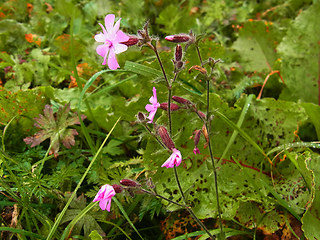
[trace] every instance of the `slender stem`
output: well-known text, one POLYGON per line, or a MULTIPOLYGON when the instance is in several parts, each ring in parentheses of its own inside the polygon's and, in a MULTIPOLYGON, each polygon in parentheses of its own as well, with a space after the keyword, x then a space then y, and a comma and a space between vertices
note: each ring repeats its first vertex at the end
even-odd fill
POLYGON ((221 211, 219 200, 219 195, 217 178, 217 174, 213 155, 212 150, 210 138, 210 125, 209 127, 210 122, 209 117, 210 119, 210 111, 209 113, 210 106, 210 102, 209 93, 210 81, 211 80, 207 79, 207 113, 206 122, 205 124, 208 135, 208 144, 210 155, 211 160, 214 174, 214 182, 215 186, 216 198, 218 212, 219 224, 220 230, 220 234, 221 238, 224 238, 224 233, 222 224, 221 211))
MULTIPOLYGON (((205 232, 209 235, 211 239, 215 239, 215 238, 209 231, 206 227, 195 214, 191 208, 190 206, 189 208, 187 208, 188 211, 196 221, 198 224, 198 225, 202 227, 205 232)), ((187 205, 185 196, 183 191, 179 180, 178 175, 175 164, 174 167, 174 173, 177 184, 181 195, 183 200, 184 204, 187 205)))
POLYGON ((143 125, 147 130, 156 140, 164 149, 168 149, 167 148, 158 138, 151 130, 146 124, 143 124, 143 125))
POLYGON ((175 72, 174 77, 172 81, 171 86, 168 87, 168 111, 167 109, 168 113, 168 117, 169 133, 171 137, 172 135, 172 123, 171 112, 171 108, 172 92, 172 85, 175 81, 177 77, 179 72, 175 72))
POLYGON ((166 82, 168 87, 170 86, 167 76, 165 72, 165 69, 164 68, 158 52, 155 46, 152 48, 155 53, 161 69, 166 82))
POLYGON ((168 113, 168 117, 169 133, 171 137, 172 135, 172 126, 171 111, 171 104, 172 90, 172 86, 169 86, 168 89, 168 107, 167 111, 168 113))
POLYGON ((196 46, 197 53, 202 67, 203 63, 202 59, 198 45, 197 43, 196 46))
POLYGON ((140 190, 145 193, 146 193, 150 195, 154 195, 153 196, 161 198, 169 202, 184 208, 188 209, 189 207, 185 205, 183 205, 179 203, 169 199, 165 197, 154 192, 149 191, 141 188, 140 190))

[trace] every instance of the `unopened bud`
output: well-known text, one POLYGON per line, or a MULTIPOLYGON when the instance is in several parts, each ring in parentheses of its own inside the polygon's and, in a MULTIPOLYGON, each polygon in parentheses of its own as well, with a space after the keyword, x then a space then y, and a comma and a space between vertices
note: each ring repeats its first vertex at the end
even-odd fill
POLYGON ((201 134, 201 130, 196 130, 194 133, 194 142, 195 146, 197 146, 199 142, 201 134))
POLYGON ((157 132, 158 134, 161 138, 163 143, 167 148, 171 150, 175 148, 175 146, 171 138, 170 137, 166 128, 162 126, 160 126, 159 128, 158 126, 157 132))
POLYGON ((148 178, 147 182, 146 180, 146 184, 150 189, 154 189, 155 187, 155 185, 153 183, 151 178, 148 178))
POLYGON ((197 111, 197 113, 201 118, 206 119, 206 115, 202 112, 201 111, 197 111))
POLYGON ((166 35, 165 40, 172 42, 179 43, 184 42, 188 42, 190 40, 190 36, 186 34, 180 34, 176 35, 173 35, 167 36, 166 35))
POLYGON ((175 51, 175 61, 177 62, 182 60, 182 55, 183 53, 181 45, 177 45, 175 51))
POLYGON ((131 46, 136 45, 139 41, 138 37, 131 35, 129 35, 129 39, 125 42, 120 42, 120 44, 123 44, 127 46, 131 46))
POLYGON ((146 120, 146 118, 145 114, 141 113, 143 112, 138 112, 138 114, 136 116, 138 120, 142 122, 146 120))
MULTIPOLYGON (((175 111, 179 109, 181 107, 176 104, 172 103, 171 102, 170 107, 171 111, 175 111)), ((161 103, 160 106, 160 108, 167 111, 168 109, 168 103, 161 103)))
POLYGON ((133 180, 127 179, 122 179, 121 181, 120 179, 120 184, 124 186, 131 187, 140 187, 140 184, 137 182, 133 180))
POLYGON ((177 102, 182 104, 187 105, 188 105, 192 103, 188 100, 184 98, 176 96, 172 96, 172 99, 177 102))
POLYGON ((112 186, 114 189, 116 193, 121 193, 123 191, 123 187, 117 184, 113 184, 112 186))

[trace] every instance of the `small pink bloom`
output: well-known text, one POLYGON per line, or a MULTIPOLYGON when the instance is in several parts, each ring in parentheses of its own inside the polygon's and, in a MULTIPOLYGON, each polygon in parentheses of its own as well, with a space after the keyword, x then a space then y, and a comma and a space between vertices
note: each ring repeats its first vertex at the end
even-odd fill
POLYGON ((151 121, 148 121, 148 123, 152 123, 152 122, 157 110, 160 106, 159 102, 157 100, 156 89, 157 88, 153 87, 153 95, 154 96, 150 97, 149 102, 152 104, 147 104, 145 107, 145 109, 149 112, 149 116, 147 118, 151 121))
POLYGON ((113 187, 107 184, 101 187, 94 199, 93 202, 100 201, 99 204, 99 205, 102 210, 106 210, 110 212, 111 202, 112 197, 115 196, 116 193, 113 187))
POLYGON ((172 168, 175 166, 179 166, 181 164, 182 158, 180 151, 175 148, 172 150, 173 152, 169 158, 167 160, 161 167, 172 168))
POLYGON ((196 154, 200 154, 200 151, 197 147, 196 145, 194 149, 193 148, 193 152, 196 156, 196 154))
POLYGON ((114 25, 115 15, 111 14, 105 16, 105 27, 99 23, 104 33, 99 33, 94 37, 97 42, 104 43, 96 48, 97 53, 104 58, 102 65, 106 65, 106 60, 108 57, 108 66, 112 71, 120 67, 116 59, 115 55, 120 53, 126 51, 128 47, 121 43, 128 41, 129 37, 119 29, 121 19, 119 19, 114 25))

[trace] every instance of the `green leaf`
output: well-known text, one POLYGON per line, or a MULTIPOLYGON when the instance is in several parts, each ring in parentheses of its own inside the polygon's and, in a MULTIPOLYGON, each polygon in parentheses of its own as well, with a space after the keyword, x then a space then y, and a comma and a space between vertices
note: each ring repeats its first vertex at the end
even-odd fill
POLYGON ((93 230, 89 235, 90 239, 93 240, 102 240, 103 239, 101 235, 95 230, 93 230))
POLYGON ((134 73, 139 74, 146 77, 153 77, 151 78, 161 77, 163 76, 161 71, 158 70, 153 68, 148 67, 144 65, 129 61, 126 61, 124 68, 126 70, 134 73))
POLYGON ((319 66, 319 56, 320 46, 319 42, 320 30, 319 26, 320 18, 319 12, 320 12, 320 1, 314 1, 314 3, 306 10, 300 13, 289 28, 286 35, 280 44, 277 49, 281 57, 281 73, 287 87, 282 94, 281 97, 285 99, 295 100, 300 99, 305 102, 310 102, 318 104, 319 92, 318 84, 319 66))
POLYGON ((320 183, 320 155, 315 153, 311 153, 309 158, 308 158, 306 162, 307 164, 307 168, 312 171, 313 178, 312 185, 312 198, 308 205, 307 206, 307 210, 304 214, 302 218, 302 229, 307 239, 313 240, 320 239, 320 234, 319 230, 320 222, 319 218, 320 206, 320 195, 319 191, 320 183))
POLYGON ((315 128, 317 133, 318 139, 320 142, 320 123, 319 119, 320 113, 320 106, 312 103, 302 103, 302 105, 304 108, 315 128))
POLYGON ((240 30, 238 40, 233 44, 233 48, 236 49, 240 56, 242 61, 240 63, 246 71, 270 71, 273 65, 277 58, 276 49, 277 44, 281 39, 281 33, 274 24, 270 22, 262 21, 250 21, 246 22, 240 30))

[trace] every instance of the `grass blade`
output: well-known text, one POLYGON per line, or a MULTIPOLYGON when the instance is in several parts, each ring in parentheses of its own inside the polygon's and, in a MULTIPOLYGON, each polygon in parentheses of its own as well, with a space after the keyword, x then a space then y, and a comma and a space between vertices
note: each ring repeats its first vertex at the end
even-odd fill
POLYGON ((114 197, 112 198, 117 205, 120 210, 121 211, 123 215, 131 226, 139 236, 142 240, 144 240, 143 238, 135 227, 133 223, 132 222, 124 209, 119 201, 114 197))

